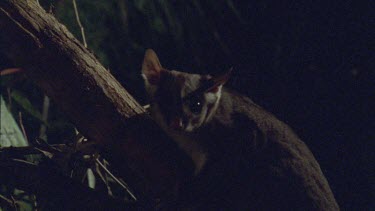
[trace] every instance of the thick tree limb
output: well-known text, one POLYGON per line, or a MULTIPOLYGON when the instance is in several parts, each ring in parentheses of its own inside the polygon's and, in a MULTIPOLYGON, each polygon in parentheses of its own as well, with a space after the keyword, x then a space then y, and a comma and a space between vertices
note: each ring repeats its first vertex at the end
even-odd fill
POLYGON ((18 67, 24 69, 27 73, 46 94, 54 100, 85 136, 105 146, 108 152, 106 157, 119 167, 119 175, 125 175, 135 185, 134 189, 140 191, 140 194, 146 197, 169 197, 175 190, 176 186, 183 177, 190 174, 182 170, 181 166, 188 167, 183 169, 190 169, 191 163, 161 131, 150 118, 146 115, 144 110, 107 70, 100 64, 93 54, 74 38, 72 34, 50 14, 46 13, 34 0, 2 0, 0 4, 0 39, 2 48, 18 67))

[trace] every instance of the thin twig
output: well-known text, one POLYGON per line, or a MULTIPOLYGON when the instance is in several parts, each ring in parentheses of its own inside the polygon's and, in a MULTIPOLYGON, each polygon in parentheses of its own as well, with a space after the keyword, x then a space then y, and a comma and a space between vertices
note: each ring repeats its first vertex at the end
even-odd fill
POLYGON ((38 211, 39 209, 39 208, 36 195, 32 194, 30 197, 33 202, 33 207, 34 211, 38 211))
POLYGON ((0 195, 0 204, 4 204, 2 205, 6 204, 8 207, 13 208, 16 210, 17 210, 16 203, 11 199, 9 199, 2 195, 0 195))
POLYGON ((84 28, 81 23, 79 16, 78 10, 77 7, 76 0, 72 0, 74 8, 76 19, 78 24, 80 28, 83 41, 84 46, 87 48, 87 45, 85 35, 84 28))
POLYGON ((107 173, 105 178, 101 172, 100 167, 98 163, 95 163, 95 171, 104 183, 106 185, 107 191, 110 196, 113 196, 111 189, 111 186, 110 188, 107 175, 107 173))
POLYGON ((20 111, 19 114, 19 123, 24 137, 27 142, 28 142, 27 134, 26 133, 23 123, 22 117, 22 113, 20 111))
POLYGON ((11 198, 13 206, 15 210, 16 211, 18 211, 19 210, 17 206, 17 202, 13 196, 12 194, 11 197, 11 198))
MULTIPOLYGON (((109 184, 109 177, 110 177, 106 172, 105 177, 105 179, 108 186, 107 185, 108 191, 108 195, 109 193, 112 197, 113 194, 110 185, 109 187, 110 182, 109 184)), ((104 158, 103 160, 103 164, 105 167, 109 166, 109 164, 104 158)), ((124 183, 122 179, 121 181, 124 183)))
POLYGON ((122 187, 124 188, 133 199, 134 200, 136 201, 137 199, 134 195, 129 189, 126 184, 121 181, 116 177, 101 163, 97 157, 96 161, 101 167, 102 169, 103 167, 104 171, 122 187))

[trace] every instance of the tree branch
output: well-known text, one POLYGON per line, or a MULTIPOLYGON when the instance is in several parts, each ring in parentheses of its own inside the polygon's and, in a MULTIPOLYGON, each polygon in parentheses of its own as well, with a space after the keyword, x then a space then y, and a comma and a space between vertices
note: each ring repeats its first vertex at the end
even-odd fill
POLYGON ((53 15, 48 13, 33 0, 2 0, 0 4, 0 39, 3 49, 16 65, 26 70, 29 77, 59 106, 82 133, 91 140, 105 146, 107 152, 104 157, 118 168, 119 175, 126 178, 139 195, 146 199, 169 198, 176 194, 176 189, 179 183, 192 173, 192 163, 146 114, 144 109, 136 101, 104 67, 100 64, 92 53, 87 49, 61 24, 55 19, 53 15))

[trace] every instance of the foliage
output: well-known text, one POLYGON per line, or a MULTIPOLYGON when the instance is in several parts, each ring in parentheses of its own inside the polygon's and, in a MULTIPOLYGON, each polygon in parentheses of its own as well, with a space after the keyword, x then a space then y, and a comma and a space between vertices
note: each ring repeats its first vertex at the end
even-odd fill
POLYGON ((27 146, 28 144, 19 127, 11 114, 6 106, 2 96, 0 94, 0 111, 1 115, 2 123, 0 123, 0 147, 4 147, 13 146, 15 147, 20 146, 27 146))
POLYGON ((30 115, 34 117, 41 122, 47 124, 42 120, 42 116, 41 114, 32 104, 25 94, 19 91, 15 90, 11 92, 11 96, 14 100, 17 103, 30 115))

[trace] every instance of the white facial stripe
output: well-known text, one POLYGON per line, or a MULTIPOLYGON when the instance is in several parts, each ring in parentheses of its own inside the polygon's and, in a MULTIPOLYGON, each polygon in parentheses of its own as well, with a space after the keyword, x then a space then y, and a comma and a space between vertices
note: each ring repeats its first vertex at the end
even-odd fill
POLYGON ((189 132, 193 131, 194 127, 190 121, 189 122, 186 128, 184 129, 188 132, 189 132))
POLYGON ((218 93, 212 93, 210 92, 205 94, 205 99, 208 104, 214 103, 216 101, 218 97, 218 93))
POLYGON ((208 111, 207 110, 207 108, 205 114, 207 112, 210 112, 205 115, 206 119, 205 117, 204 122, 208 122, 211 118, 215 112, 219 104, 219 101, 221 97, 222 84, 218 87, 218 91, 213 93, 211 92, 205 94, 205 98, 207 103, 206 106, 207 107, 209 103, 210 104, 213 104, 211 109, 208 111))

